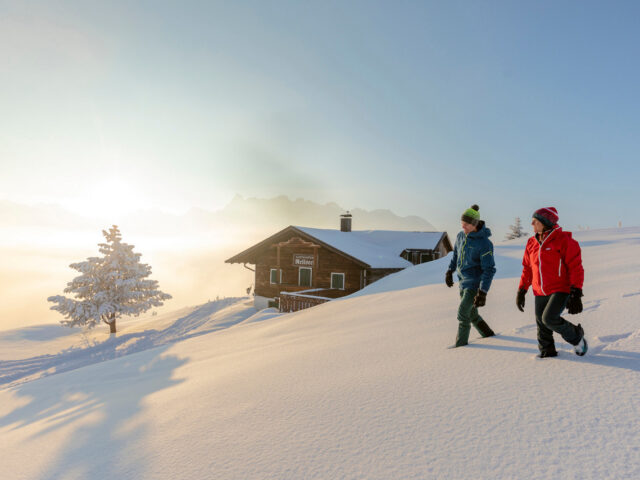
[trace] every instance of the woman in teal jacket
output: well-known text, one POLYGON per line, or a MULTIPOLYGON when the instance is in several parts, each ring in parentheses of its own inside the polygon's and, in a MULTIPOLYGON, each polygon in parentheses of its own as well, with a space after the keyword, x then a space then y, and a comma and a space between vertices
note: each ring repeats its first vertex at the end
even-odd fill
POLYGON ((480 219, 479 208, 476 204, 462 214, 461 221, 462 231, 457 236, 453 252, 453 256, 446 274, 446 283, 449 288, 453 286, 453 272, 456 271, 459 279, 461 300, 458 310, 457 318, 459 323, 456 343, 451 348, 467 345, 471 324, 475 327, 484 338, 496 335, 478 313, 478 308, 484 306, 486 302, 486 296, 496 271, 493 255, 493 244, 489 239, 491 232, 480 219))

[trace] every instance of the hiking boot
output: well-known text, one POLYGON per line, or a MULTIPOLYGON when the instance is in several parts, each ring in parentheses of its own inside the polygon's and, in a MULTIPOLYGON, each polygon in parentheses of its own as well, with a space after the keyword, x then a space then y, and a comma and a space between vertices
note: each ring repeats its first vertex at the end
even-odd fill
POLYGON ((555 350, 548 350, 546 351, 542 351, 536 356, 539 358, 544 358, 557 357, 558 355, 557 351, 555 350))
POLYGON ((475 326, 483 338, 494 336, 495 336, 495 333, 484 320, 481 320, 477 322, 475 326))
POLYGON ((577 332, 579 333, 581 337, 579 343, 574 346, 574 350, 577 356, 584 356, 587 352, 588 348, 588 344, 587 343, 584 335, 584 331, 580 324, 578 324, 576 328, 577 332))

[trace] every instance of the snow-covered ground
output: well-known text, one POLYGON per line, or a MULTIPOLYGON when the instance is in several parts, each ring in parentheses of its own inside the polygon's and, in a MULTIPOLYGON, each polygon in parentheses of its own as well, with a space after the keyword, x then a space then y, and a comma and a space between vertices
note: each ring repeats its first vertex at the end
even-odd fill
POLYGON ((115 478, 318 479, 636 479, 640 473, 640 228, 581 232, 574 235, 582 244, 586 276, 583 314, 568 318, 583 325, 591 347, 586 357, 575 357, 570 346, 558 339, 559 358, 537 360, 532 296, 529 292, 524 314, 516 309, 515 302, 523 240, 496 245, 498 273, 481 314, 499 335, 458 349, 445 349, 455 338, 458 292, 442 284, 448 258, 411 268, 377 282, 355 296, 284 316, 271 310, 256 312, 248 298, 222 300, 168 314, 123 321, 117 337, 109 339, 104 327, 85 334, 50 325, 0 332, 0 479, 109 479, 115 478))

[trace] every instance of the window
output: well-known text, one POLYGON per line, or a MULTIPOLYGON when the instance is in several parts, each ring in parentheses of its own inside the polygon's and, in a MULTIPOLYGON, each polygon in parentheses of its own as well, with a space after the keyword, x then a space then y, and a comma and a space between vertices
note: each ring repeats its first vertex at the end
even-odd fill
POLYGON ((309 268, 300 267, 299 270, 299 285, 302 286, 311 286, 312 270, 313 269, 309 268))
POLYGON ((337 289, 344 290, 345 278, 345 274, 343 273, 332 273, 331 276, 331 288, 333 289, 337 289))
POLYGON ((420 263, 422 263, 429 262, 433 260, 434 260, 434 255, 431 253, 423 253, 421 254, 420 263))
POLYGON ((278 278, 278 269, 271 269, 270 272, 270 282, 271 284, 275 284, 279 283, 278 278))
POLYGON ((402 257, 406 259, 408 261, 414 264, 416 263, 416 252, 410 251, 405 251, 404 253, 403 251, 402 257))

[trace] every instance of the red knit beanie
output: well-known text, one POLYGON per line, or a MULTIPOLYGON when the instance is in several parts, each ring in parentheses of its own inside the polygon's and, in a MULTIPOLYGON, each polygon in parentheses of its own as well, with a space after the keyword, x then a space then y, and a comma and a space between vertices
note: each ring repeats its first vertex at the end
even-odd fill
POLYGON ((545 207, 547 208, 542 208, 535 211, 532 217, 540 221, 544 225, 549 228, 551 228, 557 224, 559 217, 557 211, 555 207, 545 207))

